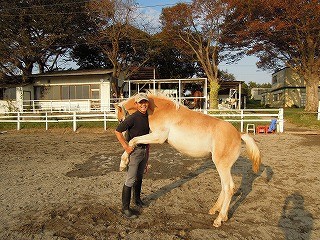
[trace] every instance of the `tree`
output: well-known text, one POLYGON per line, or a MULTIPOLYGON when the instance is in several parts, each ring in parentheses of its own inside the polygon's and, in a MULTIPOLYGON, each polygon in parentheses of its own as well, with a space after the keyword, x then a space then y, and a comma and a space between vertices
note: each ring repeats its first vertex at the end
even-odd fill
POLYGON ((194 62, 198 63, 207 77, 210 85, 210 108, 218 108, 218 92, 219 88, 218 69, 219 60, 222 58, 221 52, 222 54, 223 47, 221 43, 223 23, 228 10, 227 5, 221 1, 217 0, 193 0, 191 4, 184 3, 180 3, 172 7, 164 8, 161 15, 162 30, 164 34, 171 38, 177 48, 190 56, 194 62))
POLYGON ((235 76, 231 73, 226 72, 228 71, 219 70, 218 76, 220 81, 234 81, 236 80, 235 76))
POLYGON ((79 67, 79 69, 91 69, 108 68, 112 68, 112 65, 108 58, 101 52, 100 48, 93 45, 88 44, 84 41, 81 41, 76 44, 72 50, 70 54, 71 59, 73 59, 79 67))
POLYGON ((235 49, 242 49, 247 54, 252 54, 257 55, 260 59, 257 66, 263 69, 271 69, 273 70, 284 67, 289 67, 303 78, 306 84, 306 111, 317 111, 318 101, 318 89, 320 77, 320 61, 319 54, 320 50, 319 46, 320 42, 320 2, 317 0, 275 0, 266 1, 260 0, 255 1, 231 0, 226 0, 232 7, 232 13, 227 19, 230 34, 228 39, 229 45, 235 49))
POLYGON ((42 73, 46 71, 51 71, 58 68, 59 59, 65 58, 72 45, 75 38, 79 35, 81 27, 86 23, 86 19, 83 10, 84 5, 76 2, 70 2, 70 0, 58 0, 53 3, 49 0, 36 1, 36 0, 5 0, 0 2, 0 33, 1 37, 0 44, 0 71, 5 76, 10 76, 21 75, 25 81, 34 70, 37 65, 38 72, 42 73))
POLYGON ((171 40, 161 33, 151 36, 154 38, 153 45, 153 49, 157 50, 150 56, 150 60, 145 65, 157 67, 156 68, 160 76, 165 79, 174 78, 189 78, 195 75, 198 71, 197 67, 192 59, 182 51, 175 47, 171 40))
POLYGON ((151 39, 150 35, 133 26, 133 22, 137 22, 135 11, 135 2, 131 0, 103 0, 99 1, 91 0, 87 6, 92 20, 96 25, 96 33, 93 35, 88 35, 86 40, 90 45, 94 45, 99 48, 102 53, 106 56, 111 63, 113 70, 111 82, 113 95, 119 96, 121 91, 122 91, 125 83, 119 86, 119 79, 121 75, 125 80, 133 74, 137 72, 139 68, 145 64, 149 58, 150 50, 149 48, 151 39))

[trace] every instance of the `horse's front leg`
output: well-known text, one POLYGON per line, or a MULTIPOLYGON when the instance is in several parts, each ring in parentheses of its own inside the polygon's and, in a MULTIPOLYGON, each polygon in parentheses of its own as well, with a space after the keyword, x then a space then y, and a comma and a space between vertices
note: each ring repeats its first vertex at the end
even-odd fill
MULTIPOLYGON (((129 146, 134 147, 138 144, 146 144, 157 143, 161 143, 165 142, 168 137, 168 133, 167 131, 163 131, 161 132, 155 132, 137 137, 134 138, 129 141, 129 146)), ((128 164, 129 164, 129 154, 126 152, 124 152, 121 157, 120 167, 120 171, 122 171, 126 169, 128 164)))
POLYGON ((168 136, 168 131, 162 131, 160 132, 153 132, 149 134, 144 135, 137 137, 134 138, 129 141, 129 146, 134 147, 139 144, 154 144, 158 143, 161 144, 165 142, 167 140, 168 136))
POLYGON ((126 169, 128 164, 129 164, 129 155, 125 150, 123 154, 122 154, 120 163, 119 170, 122 171, 126 169))

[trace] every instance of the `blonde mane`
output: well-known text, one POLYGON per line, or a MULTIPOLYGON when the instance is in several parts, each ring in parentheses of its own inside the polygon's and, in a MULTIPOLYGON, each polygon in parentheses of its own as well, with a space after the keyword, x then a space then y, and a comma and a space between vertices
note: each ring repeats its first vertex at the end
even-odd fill
POLYGON ((170 101, 171 102, 175 105, 176 109, 179 109, 181 105, 182 107, 183 105, 174 99, 169 97, 165 95, 160 93, 159 94, 155 94, 149 93, 148 94, 147 93, 148 97, 152 98, 156 98, 170 101))
MULTIPOLYGON (((173 103, 177 111, 181 106, 183 106, 182 104, 172 98, 167 97, 167 96, 160 93, 160 94, 147 93, 147 96, 151 99, 155 99, 153 98, 159 99, 166 100, 173 103)), ((123 107, 128 103, 133 100, 136 95, 136 94, 129 98, 119 103, 119 106, 123 107)), ((129 108, 125 110, 128 110, 129 112, 130 108, 129 108)))

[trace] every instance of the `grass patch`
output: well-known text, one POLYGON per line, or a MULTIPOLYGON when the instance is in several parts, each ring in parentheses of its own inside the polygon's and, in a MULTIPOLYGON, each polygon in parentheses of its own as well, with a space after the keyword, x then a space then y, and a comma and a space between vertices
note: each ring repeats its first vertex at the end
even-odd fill
POLYGON ((285 108, 284 111, 284 117, 285 121, 287 121, 296 125, 300 127, 304 127, 314 129, 320 130, 320 121, 318 120, 317 119, 317 113, 313 113, 305 112, 304 109, 298 108, 285 108))
POLYGON ((13 130, 17 129, 17 124, 13 123, 0 122, 0 131, 7 130, 13 130))
MULTIPOLYGON (((103 130, 104 124, 105 123, 101 122, 77 122, 77 128, 102 128, 103 130)), ((61 122, 57 123, 49 123, 48 125, 48 129, 58 129, 73 128, 73 123, 71 122, 61 122)), ((44 129, 45 131, 45 123, 34 123, 30 122, 32 123, 21 123, 21 129, 44 129)), ((12 123, 0 122, 0 129, 1 131, 6 130, 15 130, 17 129, 17 125, 16 123, 12 123)), ((107 128, 115 128, 118 124, 118 122, 107 122, 107 128)))

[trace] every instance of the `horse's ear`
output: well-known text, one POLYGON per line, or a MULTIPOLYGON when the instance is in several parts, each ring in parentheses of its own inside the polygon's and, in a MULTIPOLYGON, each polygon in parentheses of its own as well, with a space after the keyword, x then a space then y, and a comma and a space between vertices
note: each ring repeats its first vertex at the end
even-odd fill
POLYGON ((120 104, 118 103, 114 103, 113 105, 115 109, 116 112, 121 113, 122 112, 122 108, 120 104))

